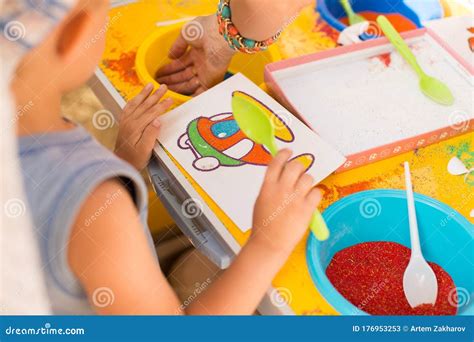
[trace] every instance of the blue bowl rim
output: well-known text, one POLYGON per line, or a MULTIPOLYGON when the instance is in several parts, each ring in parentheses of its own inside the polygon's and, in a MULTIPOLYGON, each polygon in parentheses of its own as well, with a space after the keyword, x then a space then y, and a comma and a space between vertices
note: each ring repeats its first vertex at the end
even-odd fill
MULTIPOLYGON (((320 263, 314 263, 310 260, 317 260, 317 252, 321 243, 310 234, 307 241, 306 257, 308 270, 315 286, 331 307, 342 315, 370 315, 361 310, 351 303, 339 293, 326 276, 325 269, 324 271, 320 263), (331 301, 327 300, 331 297, 331 301)), ((340 207, 347 204, 359 201, 363 198, 366 198, 369 193, 371 198, 384 197, 406 198, 406 193, 404 190, 384 189, 379 189, 375 190, 368 190, 359 192, 345 197, 330 205, 322 214, 326 222, 338 212, 340 207)), ((448 205, 423 194, 414 193, 415 201, 421 202, 451 214, 450 219, 455 221, 469 233, 473 238, 474 234, 469 228, 472 224, 457 211, 448 205)), ((472 315, 474 312, 473 304, 462 312, 461 315, 472 315)))
MULTIPOLYGON (((326 3, 326 0, 321 0, 316 2, 316 9, 320 14, 323 19, 332 27, 338 31, 341 32, 348 27, 348 26, 342 23, 338 18, 334 17, 332 13, 329 10, 326 3)), ((439 3, 441 14, 442 12, 442 17, 444 17, 444 11, 443 7, 441 3, 439 3)), ((415 25, 419 28, 423 27, 422 23, 418 21, 419 22, 415 22, 415 25)))
POLYGON ((327 7, 327 6, 325 1, 317 1, 316 5, 316 9, 320 14, 323 19, 331 26, 335 29, 341 32, 346 28, 348 27, 345 25, 339 20, 332 15, 327 7))

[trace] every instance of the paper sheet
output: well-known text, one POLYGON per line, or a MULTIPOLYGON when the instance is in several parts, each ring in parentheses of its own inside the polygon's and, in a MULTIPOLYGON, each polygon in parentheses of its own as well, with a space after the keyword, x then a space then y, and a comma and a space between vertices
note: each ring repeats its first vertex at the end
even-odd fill
POLYGON ((265 109, 273 118, 279 148, 290 148, 294 152, 293 157, 299 158, 307 167, 307 172, 312 175, 317 183, 321 181, 343 164, 345 158, 258 87, 242 75, 238 73, 226 81, 164 115, 161 119, 162 125, 159 141, 204 190, 243 232, 249 230, 252 224, 252 211, 266 170, 266 166, 271 158, 266 149, 260 145, 255 144, 244 136, 233 119, 231 105, 232 94, 237 91, 240 96, 247 96, 265 109))

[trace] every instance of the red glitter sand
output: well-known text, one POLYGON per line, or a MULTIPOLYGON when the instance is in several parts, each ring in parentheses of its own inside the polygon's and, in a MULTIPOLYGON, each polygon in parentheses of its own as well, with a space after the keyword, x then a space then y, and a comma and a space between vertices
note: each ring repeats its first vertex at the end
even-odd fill
POLYGON ((410 258, 411 250, 400 244, 391 242, 367 242, 348 247, 336 253, 326 270, 327 276, 337 290, 349 301, 360 309, 372 315, 455 315, 457 311, 457 296, 454 283, 449 274, 436 264, 429 262, 438 280, 438 296, 435 305, 421 305, 415 308, 411 308, 405 297, 403 289, 403 275, 410 258))
POLYGON ((131 51, 129 52, 121 53, 119 59, 108 59, 103 61, 104 66, 118 73, 119 73, 121 79, 124 81, 133 85, 140 85, 141 83, 135 70, 135 65, 136 51, 131 51))

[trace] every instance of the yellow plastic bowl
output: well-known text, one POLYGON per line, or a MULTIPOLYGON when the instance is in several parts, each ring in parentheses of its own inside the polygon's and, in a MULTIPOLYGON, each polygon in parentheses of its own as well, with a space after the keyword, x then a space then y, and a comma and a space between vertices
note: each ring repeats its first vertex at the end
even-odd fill
MULTIPOLYGON (((139 78, 143 84, 153 83, 157 88, 159 84, 154 78, 158 69, 171 61, 168 57, 168 53, 172 45, 179 35, 183 24, 181 23, 161 28, 157 28, 143 43, 138 50, 135 63, 135 67, 139 78)), ((273 45, 266 51, 250 55, 249 54, 237 53, 234 57, 229 68, 229 72, 233 74, 240 72, 250 79, 258 85, 264 83, 264 69, 266 64, 281 60, 281 58, 278 47, 273 45)), ((172 91, 168 91, 166 96, 172 98, 176 105, 182 104, 192 98, 172 91)))

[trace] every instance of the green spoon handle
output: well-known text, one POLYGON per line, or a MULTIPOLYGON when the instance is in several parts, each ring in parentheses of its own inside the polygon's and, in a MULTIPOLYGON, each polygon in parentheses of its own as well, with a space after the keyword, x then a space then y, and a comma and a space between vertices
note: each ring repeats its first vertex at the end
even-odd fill
MULTIPOLYGON (((311 220, 310 225, 310 229, 314 235, 318 240, 322 241, 326 240, 329 236, 329 231, 325 222, 320 212, 316 209, 313 214, 311 220)), ((267 147, 272 155, 275 156, 278 152, 278 148, 275 139, 271 139, 273 140, 268 143, 267 147)))
POLYGON ((319 241, 323 241, 327 240, 330 234, 327 226, 320 212, 316 209, 313 214, 310 224, 310 229, 314 235, 319 241))
POLYGON ((353 11, 352 7, 349 2, 349 0, 340 0, 340 3, 346 12, 348 17, 350 17, 354 16, 355 12, 353 11))
POLYGON ((397 31, 386 17, 382 15, 377 17, 377 22, 381 28, 384 33, 391 42, 406 61, 410 64, 417 74, 421 77, 424 75, 424 72, 418 63, 414 55, 406 43, 397 31))
POLYGON ((270 153, 274 158, 278 152, 278 147, 276 143, 275 139, 271 139, 273 140, 267 144, 269 145, 266 146, 269 150, 270 153))

